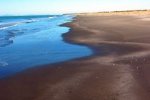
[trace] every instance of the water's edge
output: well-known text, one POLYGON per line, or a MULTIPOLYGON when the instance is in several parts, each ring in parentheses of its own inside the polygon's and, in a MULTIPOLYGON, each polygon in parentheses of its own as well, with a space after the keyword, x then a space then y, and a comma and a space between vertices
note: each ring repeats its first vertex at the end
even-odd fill
POLYGON ((72 20, 65 22, 67 23, 63 23, 59 25, 57 25, 61 28, 68 28, 69 30, 67 32, 63 33, 61 33, 62 41, 70 45, 78 46, 81 47, 79 46, 84 47, 89 49, 89 53, 83 56, 71 58, 63 61, 60 61, 52 63, 51 62, 46 64, 42 64, 29 67, 28 65, 26 69, 21 71, 15 72, 15 74, 9 75, 5 77, 0 77, 3 78, 12 77, 13 76, 28 70, 32 70, 34 68, 41 68, 45 66, 52 65, 50 66, 57 64, 63 64, 64 62, 68 62, 74 60, 78 60, 86 58, 92 55, 93 53, 91 48, 86 45, 81 44, 77 43, 78 44, 70 42, 69 41, 65 39, 65 35, 70 33, 71 29, 71 27, 67 26, 68 23, 72 23, 74 20, 76 16, 75 15, 72 19, 72 20))

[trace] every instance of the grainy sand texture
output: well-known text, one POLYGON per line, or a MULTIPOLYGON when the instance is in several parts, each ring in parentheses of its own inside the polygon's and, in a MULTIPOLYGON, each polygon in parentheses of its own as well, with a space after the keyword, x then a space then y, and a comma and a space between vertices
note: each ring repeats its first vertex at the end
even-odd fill
POLYGON ((150 100, 150 22, 150 18, 149 14, 134 15, 130 14, 117 14, 110 14, 102 15, 97 13, 93 14, 77 14, 75 20, 71 23, 65 25, 71 27, 70 32, 64 35, 64 41, 72 43, 82 45, 86 45, 94 51, 92 56, 69 61, 67 62, 44 66, 32 69, 27 70, 23 72, 19 73, 14 76, 1 80, 0 81, 0 100, 150 100))

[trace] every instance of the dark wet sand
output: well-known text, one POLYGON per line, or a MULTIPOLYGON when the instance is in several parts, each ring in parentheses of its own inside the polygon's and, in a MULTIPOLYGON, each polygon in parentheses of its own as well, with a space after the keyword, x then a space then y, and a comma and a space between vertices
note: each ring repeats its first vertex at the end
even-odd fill
POLYGON ((150 100, 150 36, 150 20, 147 19, 150 17, 145 18, 145 16, 119 16, 113 15, 109 16, 91 15, 81 15, 76 17, 75 21, 66 25, 72 27, 71 31, 67 34, 64 35, 65 41, 77 44, 90 46, 89 47, 93 50, 94 54, 90 57, 83 58, 70 61, 63 63, 55 64, 37 68, 31 69, 13 76, 6 79, 0 80, 0 100, 150 100))

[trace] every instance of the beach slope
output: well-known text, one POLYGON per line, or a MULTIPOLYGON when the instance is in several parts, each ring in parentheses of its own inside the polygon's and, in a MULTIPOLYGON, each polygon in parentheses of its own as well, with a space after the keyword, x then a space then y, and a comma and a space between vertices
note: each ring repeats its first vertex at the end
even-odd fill
POLYGON ((6 79, 0 80, 0 100, 150 100, 150 94, 149 90, 150 84, 150 66, 149 68, 150 62, 150 18, 149 14, 143 15, 117 15, 102 15, 97 13, 95 14, 78 14, 73 23, 69 23, 65 26, 69 26, 72 28, 69 33, 64 35, 64 41, 76 44, 85 45, 92 49, 94 53, 89 57, 78 59, 62 63, 44 66, 28 70, 6 79))

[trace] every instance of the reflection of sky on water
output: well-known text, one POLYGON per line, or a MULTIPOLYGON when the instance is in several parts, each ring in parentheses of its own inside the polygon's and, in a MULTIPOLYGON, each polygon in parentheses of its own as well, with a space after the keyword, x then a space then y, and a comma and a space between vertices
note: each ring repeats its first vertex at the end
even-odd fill
POLYGON ((5 29, 0 31, 2 34, 1 33, 0 56, 0 77, 4 77, 26 69, 32 67, 30 66, 35 66, 52 63, 60 62, 68 60, 85 56, 89 56, 91 53, 91 49, 90 51, 87 47, 69 44, 64 42, 62 38, 62 34, 68 32, 70 28, 66 27, 60 27, 61 24, 68 22, 72 20, 72 16, 59 16, 52 19, 50 18, 40 20, 35 22, 29 23, 19 24, 16 26, 5 29))

